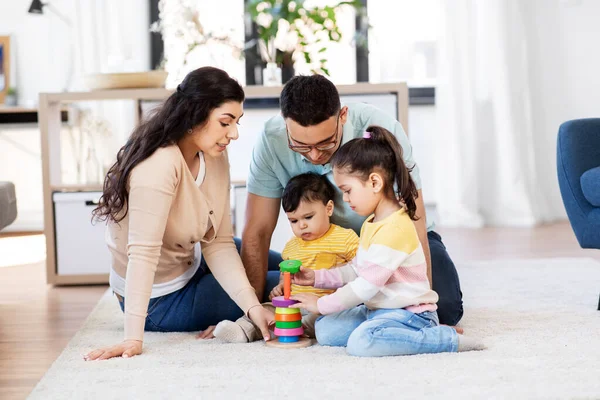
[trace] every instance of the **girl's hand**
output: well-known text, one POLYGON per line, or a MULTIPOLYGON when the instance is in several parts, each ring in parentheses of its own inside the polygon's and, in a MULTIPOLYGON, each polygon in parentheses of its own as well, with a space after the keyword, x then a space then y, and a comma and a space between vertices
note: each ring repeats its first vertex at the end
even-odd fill
POLYGON ((250 308, 248 312, 249 317, 260 330, 264 340, 269 342, 270 336, 269 327, 275 325, 275 316, 272 311, 268 310, 262 306, 257 305, 250 308))
POLYGON ((299 272, 292 275, 292 283, 303 286, 314 286, 315 282, 315 273, 312 269, 301 266, 299 272))
POLYGON ((143 342, 136 340, 126 340, 121 343, 114 346, 96 350, 90 352, 84 356, 84 361, 97 360, 104 360, 115 357, 120 357, 127 358, 132 357, 138 355, 142 353, 142 346, 143 342))
POLYGON ((273 288, 269 295, 269 300, 272 300, 274 297, 283 296, 283 283, 279 283, 278 285, 273 288))
POLYGON ((288 307, 292 308, 298 308, 306 310, 314 314, 320 314, 317 303, 319 296, 311 293, 301 293, 290 297, 290 298, 299 302, 288 307))

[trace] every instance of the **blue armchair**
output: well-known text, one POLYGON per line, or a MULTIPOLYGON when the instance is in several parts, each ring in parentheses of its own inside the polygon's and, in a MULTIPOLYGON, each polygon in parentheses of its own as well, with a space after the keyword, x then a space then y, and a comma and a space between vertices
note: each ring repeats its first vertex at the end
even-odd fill
MULTIPOLYGON (((572 228, 579 243, 582 248, 593 248, 600 249, 600 118, 591 118, 567 121, 560 126, 558 134, 557 153, 557 160, 558 178, 562 199, 572 228)), ((600 299, 598 308, 600 311, 600 299)))

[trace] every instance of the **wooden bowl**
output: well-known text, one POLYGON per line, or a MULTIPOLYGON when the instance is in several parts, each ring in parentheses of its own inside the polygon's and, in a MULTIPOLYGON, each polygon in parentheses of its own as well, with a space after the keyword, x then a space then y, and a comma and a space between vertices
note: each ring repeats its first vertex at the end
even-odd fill
POLYGON ((167 72, 160 70, 153 70, 153 71, 126 73, 117 73, 95 74, 85 76, 84 79, 85 84, 89 90, 123 89, 128 88, 160 88, 164 87, 167 76, 167 72))

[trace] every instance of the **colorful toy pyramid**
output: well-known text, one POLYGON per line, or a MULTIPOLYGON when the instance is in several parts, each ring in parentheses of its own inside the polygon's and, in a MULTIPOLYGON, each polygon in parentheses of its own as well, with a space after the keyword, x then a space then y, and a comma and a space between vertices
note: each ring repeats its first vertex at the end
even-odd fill
POLYGON ((291 347, 295 348, 311 346, 311 340, 302 336, 304 332, 302 325, 302 316, 299 308, 289 307, 298 302, 290 298, 291 294, 291 275, 299 272, 301 266, 301 262, 296 260, 286 260, 279 264, 280 270, 283 274, 284 280, 284 296, 279 296, 272 299, 272 304, 276 307, 275 316, 276 323, 274 332, 278 339, 267 342, 267 345, 274 347, 291 347))

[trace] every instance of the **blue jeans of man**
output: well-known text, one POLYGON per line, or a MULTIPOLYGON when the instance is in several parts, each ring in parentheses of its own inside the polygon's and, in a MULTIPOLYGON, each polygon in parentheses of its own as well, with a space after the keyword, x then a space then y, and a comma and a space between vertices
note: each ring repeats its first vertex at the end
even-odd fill
MULTIPOLYGON (((145 331, 172 332, 200 331, 223 320, 230 320, 234 321, 243 315, 242 311, 226 293, 210 272, 203 257, 197 272, 183 288, 164 296, 150 299, 145 326, 145 331)), ((282 260, 280 253, 270 251, 268 259, 268 269, 264 301, 268 301, 269 292, 279 283, 280 274, 278 265, 282 260)), ((236 246, 240 252, 241 241, 235 238, 236 246)), ((118 300, 123 311, 126 299, 118 300)))
POLYGON ((317 319, 315 326, 316 337, 319 344, 326 346, 345 346, 349 355, 365 357, 375 357, 447 352, 456 352, 458 348, 458 337, 455 330, 447 326, 440 326, 436 312, 425 312, 418 314, 402 309, 382 309, 370 310, 365 305, 361 305, 335 314, 322 316, 317 319))

